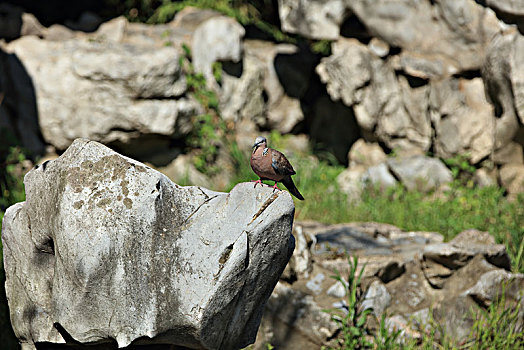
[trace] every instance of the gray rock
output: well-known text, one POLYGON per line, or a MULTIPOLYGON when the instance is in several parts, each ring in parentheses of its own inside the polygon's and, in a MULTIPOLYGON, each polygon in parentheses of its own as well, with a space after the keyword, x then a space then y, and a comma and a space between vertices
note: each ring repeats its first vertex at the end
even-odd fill
POLYGON ((364 182, 375 187, 382 189, 393 187, 398 184, 398 182, 389 170, 389 169, 385 162, 374 166, 369 167, 364 173, 361 179, 364 182))
POLYGON ((317 295, 321 293, 322 291, 322 283, 325 279, 325 278, 324 274, 320 273, 309 279, 305 286, 308 288, 310 292, 317 295))
POLYGON ((502 292, 504 289, 504 295, 507 300, 520 301, 524 306, 524 300, 522 300, 522 292, 524 289, 524 274, 520 273, 511 273, 502 269, 498 269, 489 271, 481 275, 479 280, 475 285, 463 292, 463 295, 473 297, 475 301, 485 306, 488 306, 502 296, 502 292))
MULTIPOLYGON (((312 54, 301 51, 297 46, 289 44, 276 44, 259 40, 246 40, 244 44, 245 56, 254 57, 263 67, 263 91, 258 92, 257 99, 266 99, 264 108, 267 115, 263 127, 277 130, 283 133, 290 133, 296 125, 304 119, 304 115, 299 98, 303 97, 310 83, 311 77, 314 73, 315 58, 312 54)), ((247 96, 248 101, 256 97, 252 94, 247 96)), ((247 59, 243 63, 248 64, 247 59)))
POLYGON ((423 152, 429 149, 432 135, 430 118, 427 112, 427 107, 429 88, 425 85, 411 88, 405 78, 397 79, 394 68, 389 60, 385 62, 371 52, 369 48, 354 39, 342 39, 333 44, 333 55, 322 59, 316 70, 322 82, 326 83, 328 93, 333 100, 341 100, 346 106, 352 106, 359 126, 363 133, 373 134, 379 140, 384 142, 388 148, 395 149, 423 152))
POLYGON ((474 179, 476 185, 480 187, 497 186, 497 169, 492 169, 480 168, 475 171, 473 179, 474 179))
POLYGON ((412 156, 414 157, 402 158, 392 158, 387 161, 388 166, 398 179, 410 190, 430 191, 435 189, 442 185, 452 181, 452 174, 439 159, 425 156, 412 156))
POLYGON ((196 186, 207 187, 211 187, 211 180, 204 174, 197 170, 193 163, 192 156, 187 154, 180 154, 169 164, 167 166, 158 168, 159 171, 168 177, 176 183, 188 183, 196 186))
POLYGON ((500 31, 500 24, 494 13, 478 4, 473 0, 457 0, 433 2, 428 0, 420 1, 350 0, 346 2, 350 9, 359 19, 373 36, 379 37, 391 46, 402 48, 402 52, 410 52, 441 65, 443 75, 451 75, 458 71, 477 69, 483 64, 483 53, 487 44, 494 34, 500 31))
POLYGON ((348 284, 344 279, 344 285, 342 282, 338 281, 335 283, 330 287, 328 289, 326 292, 327 295, 337 298, 341 299, 345 297, 346 295, 346 289, 348 284))
POLYGON ((375 280, 371 284, 368 288, 364 296, 361 306, 363 310, 368 309, 372 309, 375 316, 379 319, 390 304, 391 302, 391 296, 388 291, 385 285, 381 281, 375 280))
POLYGON ((27 13, 22 13, 22 23, 20 31, 21 36, 29 35, 33 35, 41 37, 45 35, 46 28, 42 26, 38 20, 33 14, 27 13))
POLYGON ((320 40, 324 39, 329 40, 336 40, 339 36, 340 26, 345 18, 347 11, 345 2, 341 0, 278 0, 278 10, 281 23, 282 31, 301 35, 308 38, 320 40))
POLYGON ((521 1, 515 0, 483 0, 482 4, 484 3, 496 12, 499 17, 509 23, 516 23, 522 31, 524 27, 524 5, 521 1))
POLYGON ((160 146, 158 142, 165 142, 172 138, 180 138, 192 130, 192 117, 202 109, 197 102, 184 97, 174 99, 185 92, 186 83, 178 61, 179 51, 172 47, 157 48, 124 44, 76 40, 61 42, 51 42, 28 36, 10 43, 7 48, 18 57, 30 75, 36 91, 39 123, 44 139, 59 150, 66 149, 75 138, 84 137, 105 143, 116 142, 125 145, 147 134, 153 140, 157 137, 162 139, 148 148, 148 142, 140 142, 139 152, 149 153, 154 155, 169 149, 168 145, 160 146))
POLYGON ((312 297, 294 289, 291 287, 279 282, 276 287, 267 304, 262 322, 255 346, 255 349, 267 349, 266 344, 268 343, 275 347, 294 350, 318 348, 329 341, 336 333, 339 329, 338 325, 332 320, 330 315, 322 310, 312 297))
POLYGON ((27 201, 8 208, 2 226, 2 238, 6 271, 6 290, 15 334, 26 346, 42 342, 63 343, 70 337, 79 343, 116 341, 121 348, 138 339, 143 344, 161 343, 194 348, 227 349, 243 347, 254 341, 263 307, 293 251, 294 242, 290 235, 294 209, 293 202, 287 191, 274 193, 268 188, 253 189, 251 184, 239 184, 229 194, 213 192, 199 187, 181 187, 171 182, 163 175, 137 162, 122 156, 95 142, 80 139, 75 141, 61 157, 32 170, 25 177, 27 201))
POLYGON ((524 164, 506 164, 500 168, 500 177, 501 183, 506 189, 509 195, 515 197, 520 193, 524 193, 524 164))
POLYGON ((435 126, 435 146, 436 154, 442 158, 449 158, 459 155, 467 154, 471 163, 475 164, 488 156, 494 151, 495 129, 495 121, 493 108, 486 100, 482 78, 475 78, 470 80, 460 79, 452 79, 431 83, 431 98, 432 120, 435 126))
POLYGON ((488 48, 485 61, 482 70, 482 74, 485 85, 486 93, 490 101, 494 105, 496 114, 500 117, 496 119, 495 130, 495 148, 500 149, 514 139, 519 127, 519 117, 521 123, 524 123, 524 74, 522 73, 524 65, 524 37, 516 32, 510 33, 496 37, 491 43, 488 48))
POLYGON ((322 58, 321 63, 317 66, 316 70, 322 82, 327 84, 327 90, 331 98, 335 101, 342 100, 345 105, 351 106, 359 101, 358 91, 364 87, 371 79, 371 60, 380 61, 376 56, 372 55, 368 48, 354 39, 344 39, 339 40, 332 45, 332 55, 328 57, 322 58))
POLYGON ((223 16, 217 16, 207 20, 197 27, 193 35, 192 42, 192 53, 193 63, 196 71, 201 72, 206 77, 206 81, 209 86, 216 87, 212 69, 212 64, 217 61, 228 61, 239 62, 242 57, 242 39, 245 33, 244 29, 234 18, 223 16))
POLYGON ((346 169, 339 174, 336 179, 340 191, 346 194, 349 202, 358 202, 362 193, 365 184, 362 179, 363 174, 367 170, 362 166, 354 166, 346 169))
POLYGON ((509 142, 508 144, 499 149, 495 151, 492 158, 495 163, 499 165, 510 164, 510 163, 517 164, 524 164, 524 154, 522 145, 516 142, 509 142))
POLYGON ((359 165, 366 167, 377 165, 386 160, 387 157, 385 153, 378 143, 367 142, 363 139, 358 139, 352 146, 348 154, 349 167, 353 167, 359 165))

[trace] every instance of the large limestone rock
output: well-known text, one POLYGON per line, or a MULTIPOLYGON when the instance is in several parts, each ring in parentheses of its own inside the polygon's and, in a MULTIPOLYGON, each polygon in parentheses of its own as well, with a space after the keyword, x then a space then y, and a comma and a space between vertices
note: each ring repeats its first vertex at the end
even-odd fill
POLYGON ((387 161, 388 165, 392 172, 410 190, 430 191, 436 189, 440 186, 451 182, 453 178, 450 170, 437 158, 433 158, 425 156, 412 156, 414 157, 401 158, 397 159, 393 158, 387 161))
POLYGON ((316 70, 322 82, 326 83, 329 95, 335 101, 340 100, 347 106, 352 106, 359 126, 363 134, 372 134, 390 148, 399 150, 405 153, 421 153, 430 149, 432 133, 430 117, 427 111, 429 89, 427 85, 411 87, 405 77, 397 78, 392 62, 382 60, 366 46, 353 39, 341 39, 333 44, 333 55, 322 59, 316 70))
POLYGON ((495 145, 497 149, 502 148, 513 140, 519 129, 519 118, 521 123, 524 123, 524 58, 524 37, 514 30, 514 32, 496 37, 490 44, 482 70, 483 79, 486 86, 486 94, 495 107, 495 113, 498 117, 495 126, 495 145))
POLYGON ((422 61, 429 62, 424 64, 439 68, 432 73, 448 75, 461 71, 481 68, 486 46, 494 35, 501 30, 501 26, 493 11, 485 8, 478 4, 473 0, 448 0, 435 2, 430 0, 416 1, 364 0, 347 0, 348 7, 362 22, 371 34, 380 38, 393 47, 399 47, 414 59, 405 63, 413 66, 415 71, 422 61))
POLYGON ((191 348, 228 349, 243 347, 254 341, 264 305, 270 295, 294 248, 294 242, 290 235, 294 209, 290 194, 240 183, 229 194, 213 192, 199 187, 179 187, 161 174, 131 159, 124 157, 93 141, 79 139, 74 142, 61 157, 33 169, 25 177, 27 200, 10 207, 5 214, 2 230, 6 276, 6 289, 14 332, 26 348, 33 348, 41 342, 60 343, 69 342, 92 343, 117 342, 119 347, 135 344, 162 343, 191 348))
POLYGON ((282 29, 285 32, 299 34, 305 37, 313 39, 320 39, 335 40, 339 37, 340 27, 347 14, 347 6, 343 0, 278 0, 278 8, 282 29))
MULTIPOLYGON (((198 103, 185 97, 179 97, 186 92, 186 84, 179 61, 179 51, 173 47, 156 48, 89 40, 71 40, 63 42, 46 41, 32 36, 26 36, 9 44, 7 49, 19 59, 31 77, 36 92, 39 124, 45 141, 61 150, 67 148, 75 138, 84 137, 105 143, 117 142, 125 145, 143 134, 166 139, 181 137, 192 130, 191 117, 200 111, 198 103)), ((148 144, 142 141, 141 148, 146 149, 148 144)), ((151 153, 159 152, 159 146, 155 150, 151 149, 151 153)))
POLYGON ((475 78, 470 80, 458 79, 439 81, 432 84, 430 99, 431 113, 431 118, 435 126, 435 144, 436 154, 442 158, 450 158, 457 155, 467 155, 471 163, 477 163, 491 154, 495 148, 495 137, 496 121, 493 108, 485 98, 483 82, 481 78, 475 78))

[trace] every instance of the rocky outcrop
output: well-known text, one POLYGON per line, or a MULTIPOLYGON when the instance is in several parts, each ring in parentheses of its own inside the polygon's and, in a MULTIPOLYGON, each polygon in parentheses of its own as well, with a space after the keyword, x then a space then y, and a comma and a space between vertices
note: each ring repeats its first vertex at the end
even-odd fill
MULTIPOLYGON (((311 272, 290 283, 281 280, 272 297, 265 312, 255 348, 261 350, 266 342, 288 349, 300 349, 307 345, 311 347, 329 345, 337 324, 325 318, 326 314, 318 314, 318 309, 339 309, 343 311, 347 307, 346 292, 341 283, 330 277, 335 269, 345 278, 349 270, 348 261, 340 256, 346 251, 350 254, 359 256, 357 271, 364 267, 363 281, 361 293, 361 308, 370 309, 379 320, 385 312, 387 328, 401 330, 403 338, 420 338, 429 326, 432 319, 438 322, 447 335, 460 342, 468 336, 474 321, 473 314, 499 300, 504 288, 507 305, 513 307, 519 302, 524 306, 521 293, 524 287, 524 278, 522 274, 509 272, 510 261, 503 244, 497 244, 489 233, 476 230, 466 230, 447 243, 443 243, 443 236, 434 232, 405 232, 392 225, 373 223, 357 223, 334 225, 327 225, 311 222, 300 222, 295 224, 294 235, 311 237, 310 249, 312 264, 311 272), (313 319, 313 323, 305 324, 304 320, 313 319)), ((377 326, 376 319, 369 317, 367 325, 372 329, 377 326)), ((524 323, 524 313, 520 312, 519 316, 524 323)))
POLYGON ((117 342, 119 347, 135 344, 170 344, 192 348, 222 349, 241 348, 254 341, 264 306, 293 251, 294 241, 290 235, 294 209, 293 201, 287 192, 274 192, 267 188, 254 189, 250 184, 239 184, 229 194, 210 191, 199 187, 180 187, 158 172, 92 141, 81 139, 74 142, 61 157, 31 170, 25 177, 27 200, 8 208, 3 221, 2 236, 6 274, 6 289, 14 332, 25 346, 34 346, 42 342, 59 343, 94 343, 117 342))

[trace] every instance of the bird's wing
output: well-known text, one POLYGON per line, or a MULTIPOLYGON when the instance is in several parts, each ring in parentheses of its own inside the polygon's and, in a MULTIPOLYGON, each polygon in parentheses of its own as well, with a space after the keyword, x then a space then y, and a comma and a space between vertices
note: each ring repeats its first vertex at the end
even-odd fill
POLYGON ((284 176, 297 174, 296 173, 292 166, 284 155, 280 152, 276 150, 272 149, 270 149, 271 152, 272 162, 271 164, 276 173, 284 176))

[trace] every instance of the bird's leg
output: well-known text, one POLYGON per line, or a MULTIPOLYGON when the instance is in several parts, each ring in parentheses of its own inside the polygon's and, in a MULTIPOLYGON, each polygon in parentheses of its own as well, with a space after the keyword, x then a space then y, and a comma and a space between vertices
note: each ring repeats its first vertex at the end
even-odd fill
POLYGON ((272 186, 274 190, 272 191, 279 190, 280 190, 277 185, 277 181, 276 180, 274 186, 272 186))
POLYGON ((258 183, 259 184, 263 185, 263 184, 261 179, 259 179, 251 182, 254 182, 254 189, 258 183))

